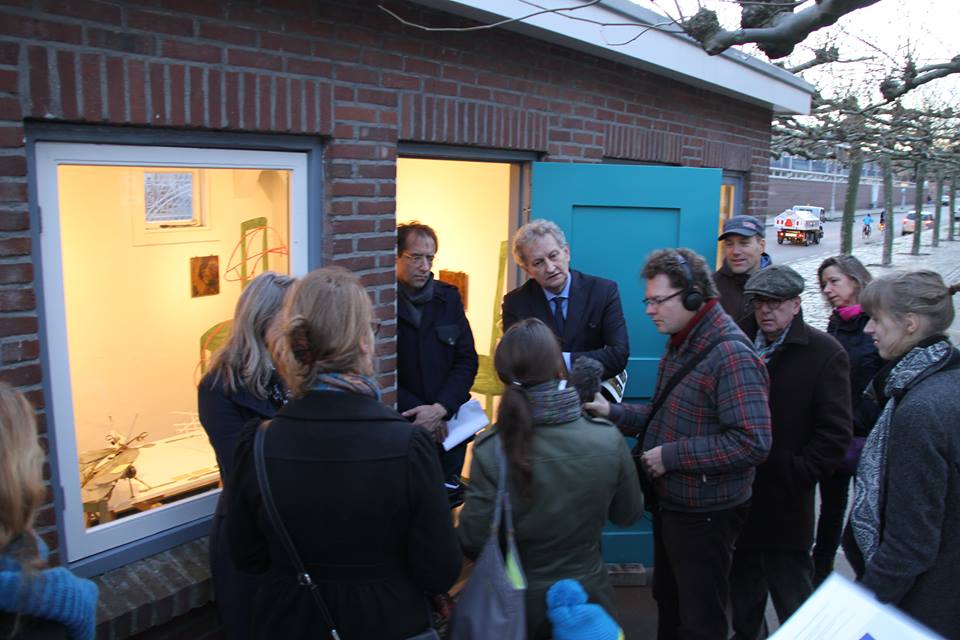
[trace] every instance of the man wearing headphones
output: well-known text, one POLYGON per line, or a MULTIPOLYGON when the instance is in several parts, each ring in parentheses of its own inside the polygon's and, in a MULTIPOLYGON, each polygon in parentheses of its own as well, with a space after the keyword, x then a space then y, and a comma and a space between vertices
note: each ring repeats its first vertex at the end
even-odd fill
POLYGON ((641 272, 646 282, 646 312, 659 332, 669 337, 650 405, 612 405, 599 396, 584 408, 614 421, 625 435, 638 437, 641 468, 652 481, 655 501, 653 516, 655 567, 653 593, 658 605, 658 639, 726 638, 728 633, 727 606, 731 560, 735 543, 748 512, 756 466, 765 460, 771 446, 771 423, 768 402, 768 376, 764 365, 738 327, 718 303, 718 293, 704 259, 689 249, 653 251, 641 272))

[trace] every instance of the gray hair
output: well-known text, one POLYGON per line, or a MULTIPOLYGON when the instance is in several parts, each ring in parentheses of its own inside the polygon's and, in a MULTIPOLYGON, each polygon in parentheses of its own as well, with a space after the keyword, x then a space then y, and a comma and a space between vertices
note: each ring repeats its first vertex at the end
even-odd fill
POLYGON ((932 335, 944 332, 949 328, 955 317, 952 295, 960 291, 960 283, 947 287, 940 274, 927 270, 920 270, 909 272, 898 272, 874 280, 867 285, 861 294, 860 303, 869 316, 885 315, 899 321, 903 321, 908 313, 914 313, 924 318, 924 335, 917 336, 918 341, 932 335))
POLYGON ((512 249, 515 260, 520 265, 527 265, 523 255, 523 249, 530 244, 542 237, 549 235, 553 236, 559 246, 563 248, 568 246, 565 236, 563 232, 558 225, 551 221, 543 219, 536 219, 524 225, 516 232, 514 236, 512 249))
POLYGON ((700 292, 706 300, 718 298, 719 294, 706 261, 697 253, 686 248, 656 250, 649 255, 641 273, 641 277, 648 280, 662 274, 667 276, 672 286, 679 289, 691 288, 700 292), (687 275, 676 256, 681 255, 688 266, 692 281, 688 282, 687 275))
POLYGON ((213 384, 222 383, 228 393, 234 394, 241 390, 249 391, 258 398, 265 399, 268 395, 268 388, 274 369, 269 349, 267 333, 274 319, 281 310, 286 292, 295 279, 291 277, 271 272, 264 272, 249 282, 238 299, 229 337, 213 357, 205 379, 209 378, 213 384))

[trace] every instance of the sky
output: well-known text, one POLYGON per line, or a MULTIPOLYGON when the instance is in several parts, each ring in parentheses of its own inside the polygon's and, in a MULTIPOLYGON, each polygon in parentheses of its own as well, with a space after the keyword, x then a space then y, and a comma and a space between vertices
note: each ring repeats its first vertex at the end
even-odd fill
MULTIPOLYGON (((836 24, 818 31, 807 38, 786 61, 789 66, 812 58, 812 48, 833 42, 839 47, 842 60, 868 57, 872 59, 856 63, 827 65, 804 73, 802 77, 819 87, 826 94, 845 93, 848 87, 866 91, 871 101, 880 101, 879 84, 893 69, 900 69, 909 51, 919 66, 946 61, 960 53, 960 0, 881 0, 875 4, 842 17, 836 24)), ((700 4, 717 12, 722 25, 730 30, 738 27, 740 7, 731 0, 631 0, 637 4, 676 17, 678 5, 685 15, 694 14, 700 4)), ((927 101, 943 106, 960 107, 960 73, 933 82, 908 94, 909 101, 917 106, 927 101)), ((762 59, 767 59, 757 48, 748 45, 744 50, 762 59)))

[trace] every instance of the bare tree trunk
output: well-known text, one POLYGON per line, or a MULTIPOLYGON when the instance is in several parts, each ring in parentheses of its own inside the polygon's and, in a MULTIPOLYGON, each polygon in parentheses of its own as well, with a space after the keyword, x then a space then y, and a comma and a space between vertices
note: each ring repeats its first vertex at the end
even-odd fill
POLYGON ((920 255, 921 238, 923 227, 922 212, 923 214, 925 169, 922 163, 918 162, 916 165, 915 176, 915 209, 914 214, 915 218, 914 223, 913 239, 911 251, 912 255, 920 255))
POLYGON ((956 240, 955 233, 956 197, 956 193, 957 181, 955 176, 951 177, 949 204, 949 209, 948 213, 949 217, 949 231, 948 240, 952 241, 956 240))
POLYGON ((841 242, 840 253, 847 254, 852 254, 853 235, 856 207, 860 180, 864 161, 862 151, 858 144, 851 149, 850 166, 842 221, 841 242))
POLYGON ((942 206, 941 203, 943 191, 943 176, 941 171, 937 171, 936 176, 937 189, 935 198, 934 209, 934 220, 932 246, 937 248, 939 245, 940 235, 941 213, 942 206))
POLYGON ((893 242, 895 225, 893 184, 892 165, 890 158, 885 155, 882 160, 884 192, 885 228, 883 232, 883 249, 882 266, 890 266, 892 263, 892 246, 893 242))

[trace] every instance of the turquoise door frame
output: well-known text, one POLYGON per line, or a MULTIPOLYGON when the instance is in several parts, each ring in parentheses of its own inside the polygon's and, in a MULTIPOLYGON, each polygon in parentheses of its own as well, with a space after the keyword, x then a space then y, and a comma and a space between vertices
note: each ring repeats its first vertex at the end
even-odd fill
MULTIPOLYGON (((645 283, 641 282, 640 271, 648 254, 658 248, 687 247, 703 256, 709 265, 715 264, 722 173, 721 169, 603 164, 532 163, 531 219, 544 218, 554 221, 563 229, 570 246, 572 268, 616 281, 619 287, 630 342, 629 377, 625 401, 642 402, 650 398, 655 383, 657 367, 665 346, 665 336, 657 333, 646 315, 643 303, 645 283)), ((652 535, 649 521, 646 516, 640 523, 626 529, 607 524, 603 540, 603 552, 606 562, 653 564, 652 535)))

